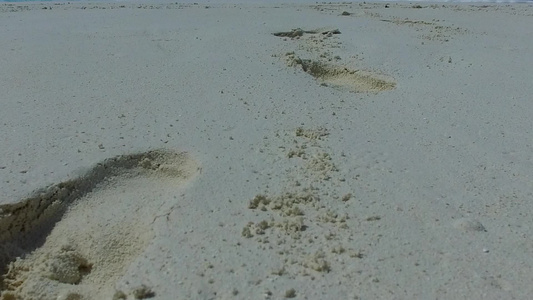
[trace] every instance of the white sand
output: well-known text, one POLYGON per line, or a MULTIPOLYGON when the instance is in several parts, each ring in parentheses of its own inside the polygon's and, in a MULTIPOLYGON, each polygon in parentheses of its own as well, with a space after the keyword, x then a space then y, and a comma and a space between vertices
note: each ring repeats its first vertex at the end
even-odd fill
POLYGON ((0 267, 5 267, 2 277, 2 299, 275 299, 290 297, 297 299, 528 299, 533 292, 533 235, 533 200, 532 101, 533 6, 525 4, 477 6, 468 5, 390 4, 295 5, 231 4, 202 5, 102 3, 50 4, 16 4, 0 4, 0 84, 1 96, 0 193, 0 267))

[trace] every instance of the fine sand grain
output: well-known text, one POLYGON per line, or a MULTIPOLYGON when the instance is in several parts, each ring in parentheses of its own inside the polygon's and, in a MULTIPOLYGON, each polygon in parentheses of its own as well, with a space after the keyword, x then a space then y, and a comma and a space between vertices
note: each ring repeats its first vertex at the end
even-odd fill
POLYGON ((0 5, 0 103, 0 299, 426 299, 530 299, 533 292, 532 234, 533 188, 533 109, 531 76, 533 45, 533 8, 531 4, 337 3, 328 4, 132 3, 8 3, 0 5))

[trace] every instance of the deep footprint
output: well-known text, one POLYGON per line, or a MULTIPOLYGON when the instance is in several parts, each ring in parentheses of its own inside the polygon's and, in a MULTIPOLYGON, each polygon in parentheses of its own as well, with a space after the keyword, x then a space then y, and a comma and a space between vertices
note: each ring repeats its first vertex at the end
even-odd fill
POLYGON ((345 67, 330 64, 318 61, 314 61, 309 59, 302 59, 291 54, 287 54, 287 61, 290 66, 301 66, 303 70, 318 80, 323 85, 328 85, 337 88, 344 88, 354 92, 371 92, 375 93, 388 90, 392 90, 396 87, 396 83, 382 75, 377 75, 366 71, 358 70, 351 70, 345 67))
POLYGON ((198 173, 199 166, 188 154, 162 150, 156 150, 143 153, 115 157, 98 164, 86 174, 76 179, 60 183, 37 192, 34 196, 15 204, 0 206, 0 265, 3 274, 0 280, 1 299, 111 299, 115 293, 114 286, 116 281, 125 274, 129 265, 145 248, 153 237, 151 223, 161 207, 176 201, 184 184, 198 173))
POLYGON ((290 31, 273 33, 274 36, 288 38, 299 41, 299 45, 298 49, 305 49, 309 52, 320 50, 321 54, 317 59, 302 59, 293 52, 286 53, 285 58, 288 65, 292 67, 301 67, 303 71, 314 77, 321 86, 327 86, 343 90, 347 90, 353 92, 365 92, 376 93, 388 90, 392 90, 396 87, 396 83, 391 77, 369 71, 355 69, 351 69, 346 66, 330 63, 331 59, 327 59, 324 53, 327 53, 328 43, 325 42, 326 38, 342 32, 335 28, 323 28, 312 30, 305 30, 298 28, 290 31))

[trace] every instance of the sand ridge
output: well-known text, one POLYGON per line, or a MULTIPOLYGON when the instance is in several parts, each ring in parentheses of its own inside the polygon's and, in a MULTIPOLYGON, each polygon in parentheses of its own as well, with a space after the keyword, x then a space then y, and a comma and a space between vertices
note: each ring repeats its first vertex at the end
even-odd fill
POLYGON ((129 294, 139 294, 144 289, 144 298, 154 294, 148 287, 134 287, 128 291, 114 291, 114 284, 126 271, 130 263, 140 254, 153 237, 151 225, 159 209, 168 201, 177 201, 180 188, 198 172, 198 164, 186 153, 179 153, 167 150, 155 150, 142 153, 115 157, 98 164, 85 175, 77 179, 55 185, 16 205, 6 205, 2 206, 2 264, 6 269, 2 277, 2 299, 100 299, 113 297, 123 300, 129 294))

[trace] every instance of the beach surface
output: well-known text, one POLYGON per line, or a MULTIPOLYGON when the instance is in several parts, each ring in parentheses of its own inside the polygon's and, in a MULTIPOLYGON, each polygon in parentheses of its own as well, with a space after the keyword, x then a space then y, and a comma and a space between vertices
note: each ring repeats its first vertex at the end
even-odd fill
POLYGON ((533 86, 531 78, 533 67, 533 4, 346 3, 342 4, 207 4, 99 3, 12 3, 0 5, 0 142, 0 299, 528 299, 533 293, 533 86))

